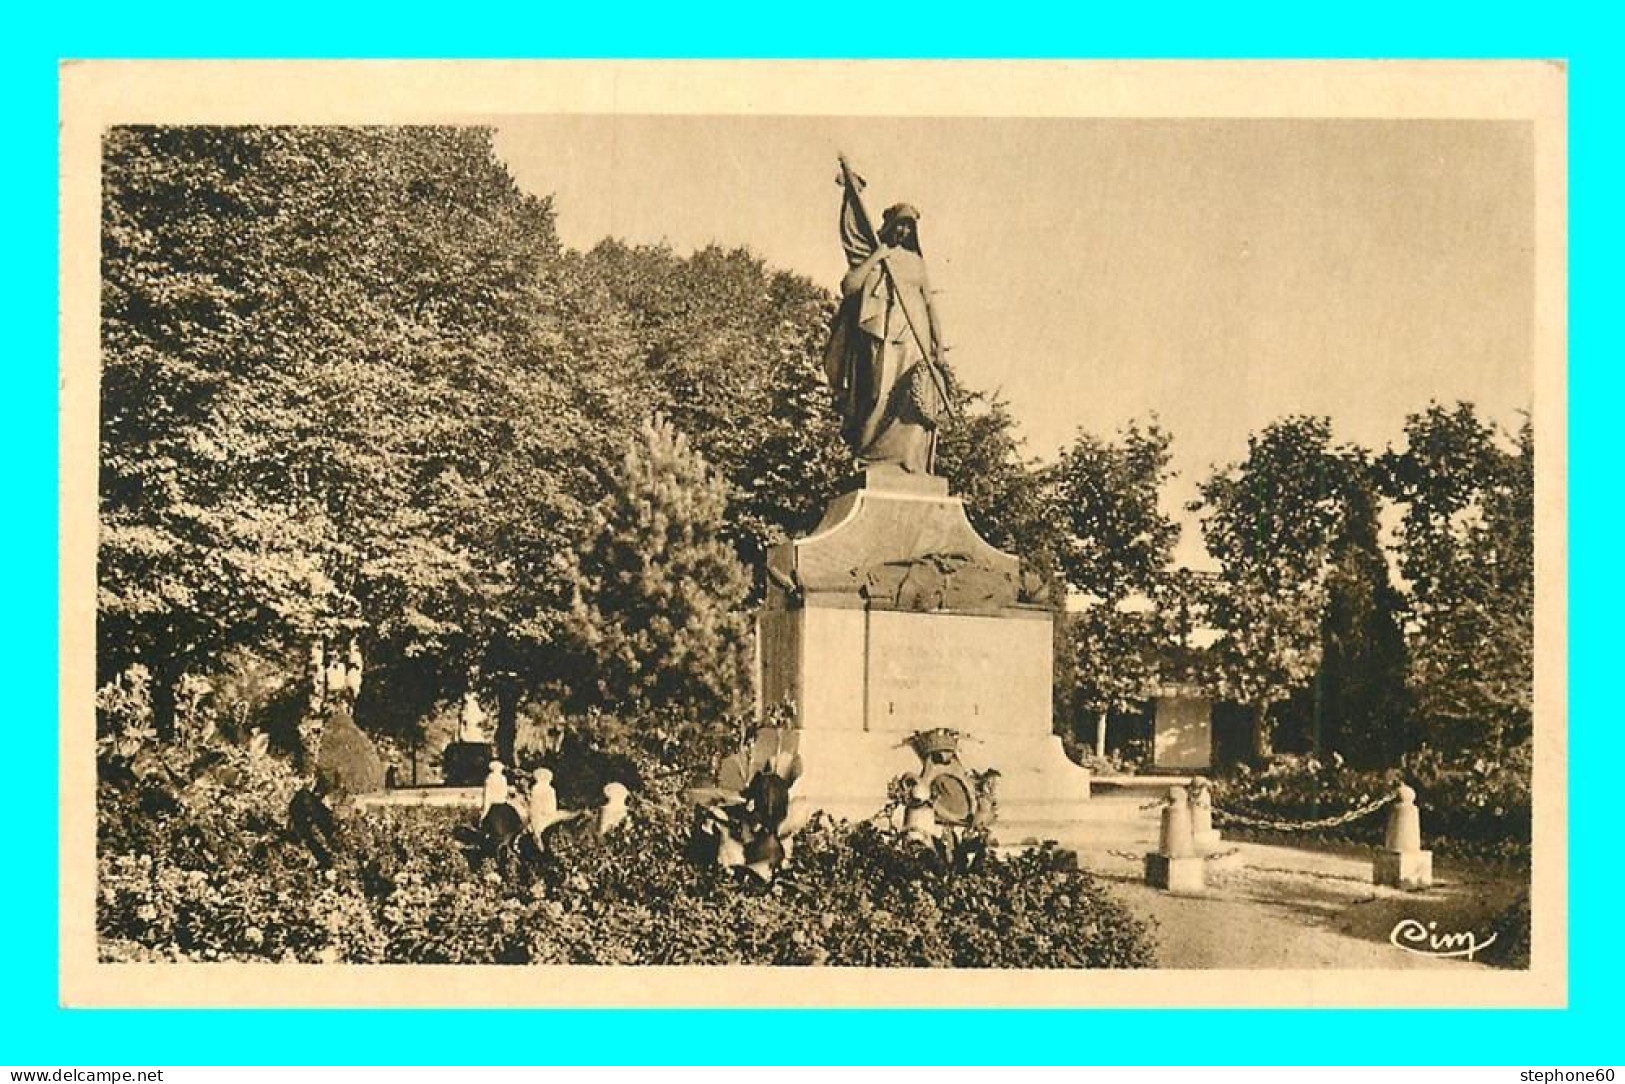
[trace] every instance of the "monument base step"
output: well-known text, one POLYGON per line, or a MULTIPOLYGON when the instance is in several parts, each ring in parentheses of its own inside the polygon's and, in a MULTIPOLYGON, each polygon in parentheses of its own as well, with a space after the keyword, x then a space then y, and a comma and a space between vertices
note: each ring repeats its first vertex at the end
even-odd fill
POLYGON ((1099 792, 1116 792, 1129 793, 1156 792, 1165 794, 1168 789, 1175 786, 1190 786, 1194 778, 1202 773, 1175 773, 1171 774, 1109 775, 1094 775, 1093 784, 1099 792))
MULTIPOLYGON (((909 746, 909 730, 800 730, 798 742, 803 771, 795 793, 830 815, 850 820, 867 820, 887 805, 888 786, 901 774, 917 774, 923 768, 919 757, 909 746)), ((960 745, 960 761, 972 771, 998 770, 995 792, 1001 820, 1068 823, 1083 816, 1090 799, 1090 772, 1067 759, 1058 738, 1048 733, 1030 734, 994 731, 960 745)))

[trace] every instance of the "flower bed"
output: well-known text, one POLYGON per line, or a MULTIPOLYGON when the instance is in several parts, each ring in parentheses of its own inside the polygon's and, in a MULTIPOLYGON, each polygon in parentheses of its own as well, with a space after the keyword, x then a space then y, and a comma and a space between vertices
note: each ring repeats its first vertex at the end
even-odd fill
POLYGON ((530 856, 502 876, 492 865, 469 860, 453 833, 473 820, 468 810, 393 807, 342 820, 334 865, 324 870, 293 837, 279 803, 297 782, 274 761, 232 752, 226 763, 172 795, 173 806, 147 813, 168 790, 145 783, 102 787, 99 922, 103 957, 112 960, 290 960, 308 962, 838 965, 994 967, 1142 967, 1154 964, 1150 932, 1089 877, 1046 848, 1004 860, 991 856, 973 873, 949 874, 930 850, 869 825, 849 826, 817 817, 799 837, 793 854, 771 886, 736 872, 687 860, 691 810, 674 797, 637 803, 630 823, 606 840, 585 837, 555 854, 530 856))

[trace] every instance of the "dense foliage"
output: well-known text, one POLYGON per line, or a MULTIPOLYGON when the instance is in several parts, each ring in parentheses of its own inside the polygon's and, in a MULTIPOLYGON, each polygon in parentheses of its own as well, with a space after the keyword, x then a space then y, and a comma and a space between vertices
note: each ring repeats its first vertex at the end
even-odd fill
POLYGON ((276 758, 214 749, 201 769, 148 765, 149 774, 107 771, 100 810, 98 925, 104 958, 123 960, 253 960, 323 962, 826 965, 834 966, 1141 967, 1153 964, 1151 935, 1095 882, 1048 849, 988 861, 974 873, 949 874, 931 849, 869 825, 849 826, 819 818, 799 836, 792 857, 769 888, 747 874, 688 861, 692 809, 671 793, 633 803, 631 822, 602 841, 587 836, 513 865, 505 877, 492 862, 471 861, 455 834, 475 817, 471 810, 420 808, 378 810, 341 819, 336 859, 325 869, 299 841, 283 810, 302 782, 276 758))
POLYGON ((558 249, 549 206, 518 191, 481 132, 466 129, 120 128, 108 133, 105 156, 100 617, 98 658, 105 675, 139 659, 154 676, 155 721, 165 734, 174 726, 169 692, 182 672, 214 670, 227 647, 362 638, 369 655, 467 657, 506 635, 525 635, 525 619, 558 581, 535 556, 555 549, 578 506, 581 460, 594 449, 594 370, 577 367, 559 343, 554 318, 563 285, 552 271, 558 249))
POLYGON ((674 710, 696 717, 725 714, 749 698, 749 626, 742 609, 751 579, 725 538, 728 489, 680 433, 662 420, 645 425, 638 439, 630 443, 607 495, 591 513, 571 577, 576 586, 564 632, 581 659, 581 673, 570 683, 582 709, 600 707, 616 713, 674 710))
POLYGON ((1406 447, 1383 456, 1385 490, 1404 512, 1399 531, 1399 565, 1408 587, 1406 602, 1411 628, 1411 678, 1422 712, 1439 741, 1453 747, 1505 749, 1529 739, 1532 724, 1534 615, 1534 436, 1528 421, 1509 439, 1479 418, 1469 404, 1449 409, 1436 405, 1406 420, 1406 447))

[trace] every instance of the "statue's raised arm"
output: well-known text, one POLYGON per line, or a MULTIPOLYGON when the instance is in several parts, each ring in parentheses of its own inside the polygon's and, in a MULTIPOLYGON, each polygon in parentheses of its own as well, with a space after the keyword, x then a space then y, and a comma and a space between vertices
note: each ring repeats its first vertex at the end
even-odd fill
POLYGON ((919 240, 919 211, 905 203, 886 209, 878 233, 873 229, 861 199, 863 183, 842 158, 839 181, 843 189, 839 234, 850 266, 841 283, 842 300, 825 353, 826 372, 843 415, 842 433, 862 467, 892 464, 912 473, 931 473, 934 468, 937 426, 949 407, 940 359, 939 329, 919 240))

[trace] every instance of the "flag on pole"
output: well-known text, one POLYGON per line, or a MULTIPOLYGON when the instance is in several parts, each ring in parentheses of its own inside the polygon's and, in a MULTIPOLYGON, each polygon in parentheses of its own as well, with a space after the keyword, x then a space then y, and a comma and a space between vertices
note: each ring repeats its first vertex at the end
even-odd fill
POLYGON ((865 185, 864 179, 852 170, 844 158, 840 157, 841 175, 836 179, 843 187, 843 198, 841 206, 839 229, 841 242, 850 266, 857 266, 878 248, 878 240, 861 199, 861 193, 865 185))

